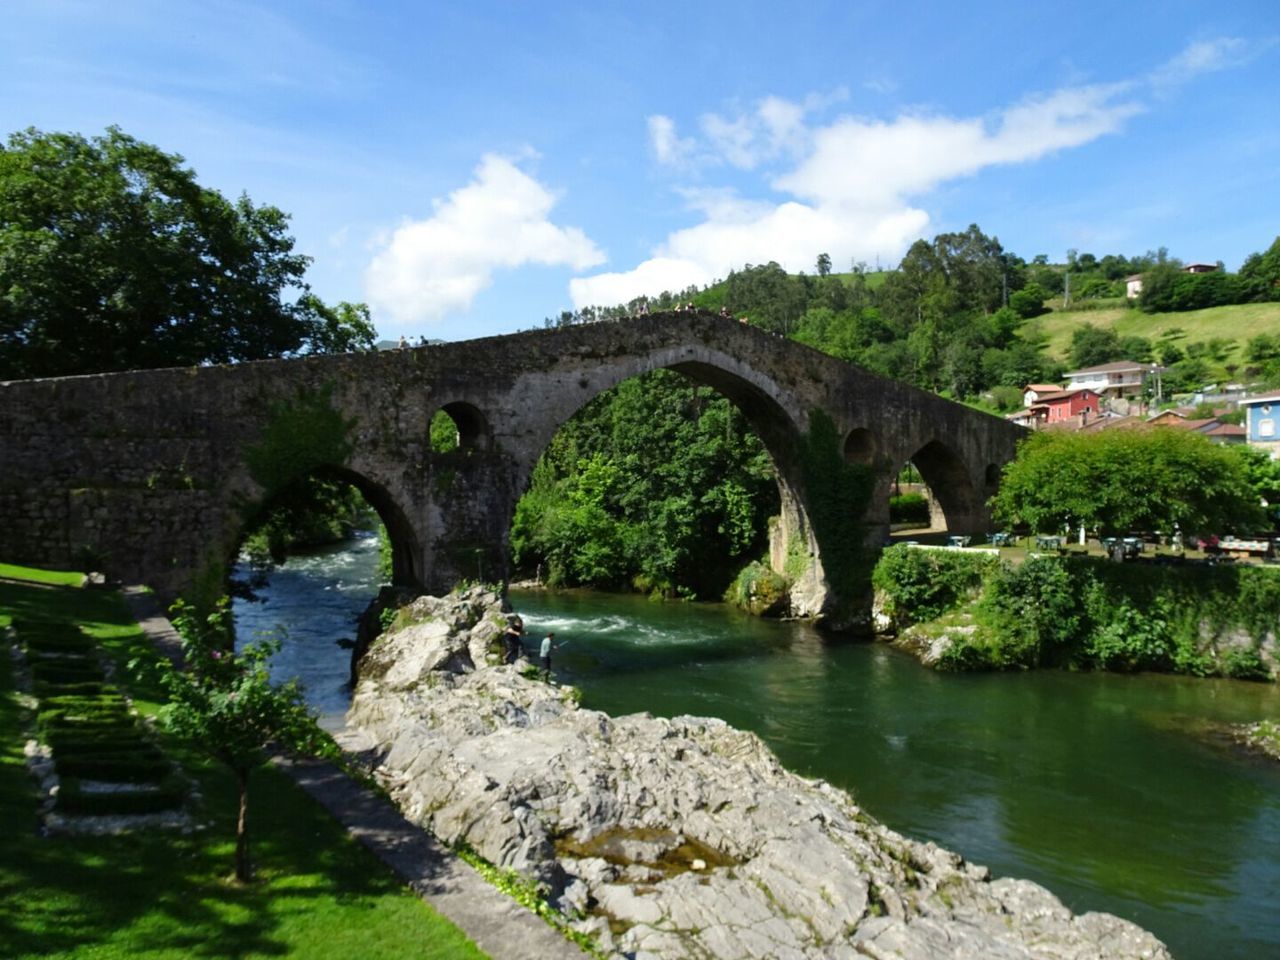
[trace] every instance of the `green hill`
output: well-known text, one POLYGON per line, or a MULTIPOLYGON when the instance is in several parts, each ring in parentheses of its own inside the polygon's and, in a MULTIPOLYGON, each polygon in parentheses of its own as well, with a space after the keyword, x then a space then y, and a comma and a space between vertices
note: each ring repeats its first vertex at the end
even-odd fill
POLYGON ((1181 345, 1218 339, 1232 342, 1227 362, 1244 363, 1244 348, 1249 339, 1263 333, 1274 335, 1280 334, 1280 301, 1215 307, 1201 310, 1160 314, 1149 314, 1122 305, 1097 309, 1057 309, 1034 320, 1048 337, 1047 352, 1065 362, 1069 356, 1072 332, 1086 324, 1113 329, 1120 336, 1141 336, 1155 343, 1172 332, 1172 338, 1181 345))

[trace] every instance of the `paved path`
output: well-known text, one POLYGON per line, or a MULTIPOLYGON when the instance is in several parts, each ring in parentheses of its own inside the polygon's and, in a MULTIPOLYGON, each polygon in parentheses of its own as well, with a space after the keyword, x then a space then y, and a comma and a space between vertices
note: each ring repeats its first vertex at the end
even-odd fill
MULTIPOLYGON (((357 839, 418 893, 424 901, 463 930, 492 960, 589 960, 588 956, 525 908, 486 882, 476 871, 428 833, 407 821, 390 801, 353 780, 335 766, 325 762, 277 757, 272 761, 323 806, 357 839)), ((138 588, 126 588, 124 597, 147 636, 172 660, 180 653, 180 641, 170 622, 161 615, 151 595, 138 588)))

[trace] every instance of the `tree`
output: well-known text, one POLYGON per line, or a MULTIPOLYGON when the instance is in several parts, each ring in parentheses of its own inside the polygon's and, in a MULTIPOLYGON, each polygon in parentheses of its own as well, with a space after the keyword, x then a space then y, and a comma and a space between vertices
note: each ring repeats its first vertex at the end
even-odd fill
POLYGON ((1238 276, 1248 298, 1257 301, 1280 300, 1280 237, 1277 237, 1266 252, 1250 254, 1242 266, 1238 276))
POLYGON ((1271 458, 1268 453, 1253 447, 1242 445, 1231 449, 1242 459, 1247 480, 1254 493, 1264 505, 1265 512, 1273 527, 1280 525, 1280 462, 1271 458))
POLYGON ((1264 522, 1257 494, 1250 485, 1243 458, 1230 449, 1216 445, 1201 435, 1178 428, 1116 429, 1091 433, 1037 432, 1022 443, 1014 461, 1005 469, 998 493, 991 501, 994 517, 1006 524, 1024 524, 1041 533, 1082 526, 1103 535, 1148 531, 1194 534, 1256 529, 1264 522))
POLYGON ((258 359, 372 345, 373 331, 363 306, 346 304, 330 309, 309 292, 303 278, 311 259, 294 252, 286 214, 272 206, 256 206, 244 195, 234 202, 199 184, 182 159, 111 128, 100 137, 29 130, 13 134, 0 149, 0 379, 258 359))
POLYGON ((160 721, 168 728, 231 769, 238 787, 238 811, 234 877, 241 883, 252 880, 248 830, 249 774, 266 761, 265 746, 273 741, 311 753, 319 752, 323 740, 295 679, 275 687, 270 683, 267 662, 279 645, 268 641, 245 646, 237 653, 233 647, 234 632, 228 599, 221 599, 212 613, 203 617, 181 600, 172 609, 174 625, 182 639, 184 669, 170 667, 160 677, 170 699, 160 712, 160 721))
POLYGON ((1086 322, 1072 333, 1069 359, 1074 367, 1081 369, 1125 358, 1119 337, 1113 329, 1096 327, 1086 322))
POLYGON ((831 272, 832 264, 831 257, 825 252, 819 255, 816 262, 817 273, 821 277, 827 277, 831 272))
POLYGON ((1035 317, 1047 312, 1043 302, 1048 299, 1051 294, 1037 283, 1030 282, 1020 290, 1014 292, 1009 298, 1009 307, 1024 319, 1035 317))

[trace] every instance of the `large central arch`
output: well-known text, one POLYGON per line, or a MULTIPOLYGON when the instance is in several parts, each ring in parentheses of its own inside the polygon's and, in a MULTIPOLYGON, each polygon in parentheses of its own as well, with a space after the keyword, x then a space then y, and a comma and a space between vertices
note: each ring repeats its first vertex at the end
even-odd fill
MULTIPOLYGON (((538 428, 533 432, 515 472, 513 489, 519 494, 527 489, 536 461, 549 446, 557 433, 576 415, 599 396, 633 378, 660 370, 670 370, 725 397, 742 413, 752 431, 759 437, 772 463, 781 507, 779 523, 771 528, 770 557, 776 572, 781 573, 786 556, 800 553, 807 559, 805 580, 821 583, 822 573, 819 550, 807 513, 796 446, 797 437, 807 430, 807 424, 799 419, 800 413, 784 406, 786 392, 771 378, 718 351, 687 347, 660 349, 600 368, 576 391, 570 391, 550 410, 543 410, 538 428)), ((806 616, 821 614, 821 595, 810 589, 796 592, 795 615, 806 616)), ((501 519, 509 531, 517 501, 512 499, 501 519)))

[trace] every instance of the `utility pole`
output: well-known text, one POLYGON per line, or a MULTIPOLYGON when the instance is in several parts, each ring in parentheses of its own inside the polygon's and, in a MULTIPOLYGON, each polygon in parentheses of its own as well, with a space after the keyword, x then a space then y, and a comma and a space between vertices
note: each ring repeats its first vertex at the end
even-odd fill
POLYGON ((1070 267, 1069 264, 1064 277, 1064 308, 1068 306, 1070 302, 1070 267))

